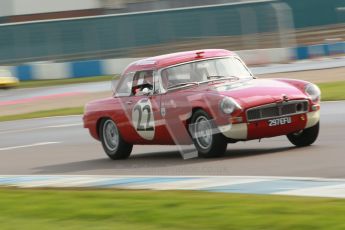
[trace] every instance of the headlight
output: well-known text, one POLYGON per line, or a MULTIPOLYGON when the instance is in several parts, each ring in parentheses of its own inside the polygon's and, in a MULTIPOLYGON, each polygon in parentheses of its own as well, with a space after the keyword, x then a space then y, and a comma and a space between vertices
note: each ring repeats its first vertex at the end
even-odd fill
POLYGON ((234 112, 236 109, 240 109, 241 108, 239 104, 233 99, 228 97, 224 97, 221 101, 220 106, 221 111, 226 114, 230 114, 234 112))
POLYGON ((311 83, 305 86, 305 93, 308 94, 313 102, 317 102, 320 101, 321 96, 321 92, 319 88, 319 87, 314 84, 311 83))

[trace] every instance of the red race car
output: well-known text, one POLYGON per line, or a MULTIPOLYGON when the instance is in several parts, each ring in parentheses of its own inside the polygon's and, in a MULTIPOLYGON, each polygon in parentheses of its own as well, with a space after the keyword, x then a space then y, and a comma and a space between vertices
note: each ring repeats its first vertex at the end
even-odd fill
MULTIPOLYGON (((285 135, 291 143, 297 146, 306 146, 312 144, 317 138, 319 130, 320 108, 320 89, 315 85, 306 81, 286 79, 256 79, 243 62, 234 52, 217 49, 208 50, 181 52, 144 59, 133 63, 126 68, 114 89, 113 96, 105 99, 93 101, 86 105, 83 119, 85 128, 89 129, 90 133, 95 139, 100 140, 107 155, 112 159, 123 159, 129 157, 134 144, 193 146, 199 156, 206 157, 220 156, 224 154, 228 143, 285 135)), ((188 150, 182 155, 187 158, 188 150)))

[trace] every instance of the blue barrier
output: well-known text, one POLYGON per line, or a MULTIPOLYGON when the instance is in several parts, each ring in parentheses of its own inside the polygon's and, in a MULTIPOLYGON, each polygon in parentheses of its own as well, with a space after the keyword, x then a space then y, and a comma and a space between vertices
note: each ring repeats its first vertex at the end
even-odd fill
POLYGON ((336 42, 334 43, 320 44, 316 45, 304 46, 300 46, 295 48, 295 59, 299 60, 308 59, 314 57, 318 57, 343 54, 345 53, 345 42, 336 42))
POLYGON ((33 77, 33 69, 31 65, 29 64, 22 64, 24 65, 15 66, 14 69, 15 75, 19 80, 23 81, 35 79, 33 77))
POLYGON ((308 59, 309 57, 308 47, 306 46, 300 46, 302 47, 297 47, 296 50, 296 58, 300 60, 303 59, 308 59))
POLYGON ((326 46, 323 44, 317 44, 319 45, 315 45, 309 46, 308 50, 310 58, 311 57, 316 57, 325 56, 326 52, 326 46))
POLYGON ((100 76, 105 74, 103 74, 102 61, 100 60, 92 60, 90 61, 84 61, 72 62, 70 63, 71 75, 72 78, 86 77, 95 76, 100 76))
POLYGON ((328 44, 329 54, 330 55, 335 55, 345 53, 345 42, 339 42, 335 43, 332 43, 328 44))

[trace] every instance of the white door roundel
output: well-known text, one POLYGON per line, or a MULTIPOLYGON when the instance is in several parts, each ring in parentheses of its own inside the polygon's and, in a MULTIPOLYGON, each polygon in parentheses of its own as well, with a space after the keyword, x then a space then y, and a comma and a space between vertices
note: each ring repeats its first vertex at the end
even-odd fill
POLYGON ((147 140, 151 140, 154 138, 155 128, 154 117, 152 109, 152 105, 149 99, 145 98, 139 100, 134 106, 132 110, 132 123, 138 134, 143 138, 147 140))

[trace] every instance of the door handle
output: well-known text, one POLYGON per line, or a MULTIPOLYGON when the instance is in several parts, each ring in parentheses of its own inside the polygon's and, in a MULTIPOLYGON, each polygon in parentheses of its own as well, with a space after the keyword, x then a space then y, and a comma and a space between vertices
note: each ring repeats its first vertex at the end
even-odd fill
POLYGON ((129 105, 133 103, 133 101, 127 101, 127 102, 125 103, 129 105))

